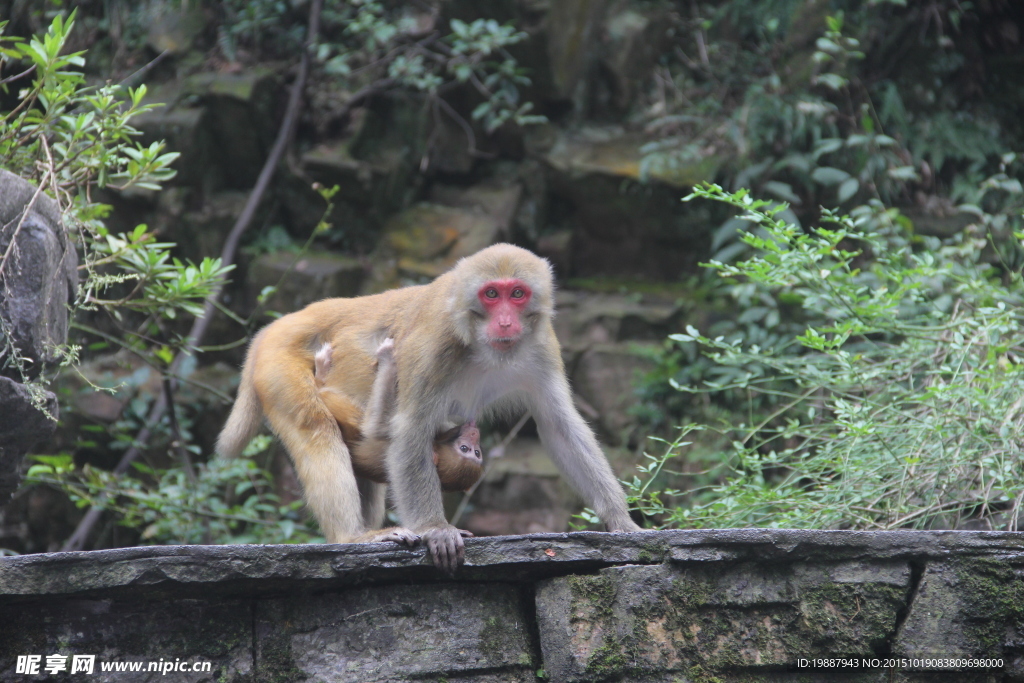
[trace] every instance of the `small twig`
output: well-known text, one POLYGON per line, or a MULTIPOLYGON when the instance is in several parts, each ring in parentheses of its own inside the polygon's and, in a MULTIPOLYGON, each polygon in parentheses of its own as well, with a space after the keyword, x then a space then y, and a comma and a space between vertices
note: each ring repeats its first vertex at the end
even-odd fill
POLYGON ((407 43, 398 45, 390 50, 379 58, 368 63, 351 71, 349 78, 357 76, 367 70, 389 63, 403 51, 414 49, 429 53, 425 48, 425 46, 437 40, 440 36, 439 32, 433 31, 425 37, 417 41, 411 45, 407 43))
POLYGON ((4 79, 0 80, 0 86, 2 86, 19 79, 32 73, 37 67, 33 65, 22 72, 8 77, 4 79))
POLYGON ((164 376, 162 384, 171 429, 172 439, 171 447, 175 450, 190 483, 194 485, 198 481, 192 462, 184 445, 176 415, 176 410, 174 402, 172 380, 169 376, 164 376))
POLYGON ((581 396, 577 393, 573 391, 573 401, 576 407, 585 415, 592 420, 598 420, 602 414, 595 408, 581 396))
POLYGON ((437 99, 436 95, 430 97, 427 102, 430 107, 433 126, 427 139, 424 145, 424 152, 421 158, 419 166, 419 172, 424 173, 428 170, 431 150, 440 134, 440 119, 438 111, 437 99))
POLYGON ((1020 514, 1022 502, 1024 502, 1024 489, 1023 487, 1014 500, 1014 502, 1010 510, 1010 517, 1007 528, 1008 531, 1018 531, 1018 522, 1020 514))
POLYGON ((353 108, 364 100, 395 85, 397 80, 390 78, 386 78, 368 85, 355 92, 345 103, 337 113, 337 118, 342 118, 348 115, 353 108))
POLYGON ((168 49, 163 51, 159 55, 143 66, 125 78, 121 80, 118 85, 127 86, 138 78, 140 78, 150 71, 167 57, 172 52, 168 49))
MULTIPOLYGON (((152 369, 160 371, 160 367, 155 361, 128 345, 123 341, 112 335, 87 325, 77 322, 71 322, 70 327, 101 338, 121 347, 125 351, 132 354, 152 369)), ((188 377, 177 377, 178 381, 208 392, 227 403, 231 402, 231 397, 215 387, 188 377)), ((202 347, 206 350, 220 350, 220 347, 202 347)), ((242 344, 238 343, 228 348, 233 348, 242 344)))
MULTIPOLYGON (((709 67, 710 63, 703 29, 699 22, 693 35, 697 44, 699 55, 702 63, 705 67, 709 67)), ((699 9, 695 1, 691 0, 690 6, 691 10, 691 16, 695 21, 699 20, 699 9)))
POLYGON ((434 97, 440 106, 462 129, 467 139, 468 149, 470 156, 477 156, 480 154, 476 147, 475 140, 475 136, 472 128, 464 118, 460 115, 441 97, 434 97))
MULTIPOLYGON (((211 519, 230 520, 270 526, 276 526, 279 522, 272 520, 268 520, 224 513, 211 512, 191 506, 181 505, 163 500, 160 503, 162 507, 171 508, 182 512, 186 512, 211 519)), ((83 499, 89 498, 89 494, 98 493, 109 499, 116 496, 121 496, 139 501, 145 501, 147 496, 141 495, 118 488, 112 488, 105 486, 86 486, 71 487, 83 499)), ((69 486, 68 482, 57 478, 37 476, 33 480, 57 486, 69 486)), ((27 490, 19 488, 19 492, 27 490)), ((17 491, 14 496, 21 495, 17 491)), ((126 510, 128 508, 113 508, 126 510)))

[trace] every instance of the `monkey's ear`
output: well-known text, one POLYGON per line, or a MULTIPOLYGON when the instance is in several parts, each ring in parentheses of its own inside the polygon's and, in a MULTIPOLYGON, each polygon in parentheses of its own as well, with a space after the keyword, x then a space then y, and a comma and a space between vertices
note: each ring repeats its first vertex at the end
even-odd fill
POLYGON ((462 431, 463 425, 457 425, 457 426, 442 432, 436 436, 436 441, 445 444, 453 442, 459 437, 462 431))

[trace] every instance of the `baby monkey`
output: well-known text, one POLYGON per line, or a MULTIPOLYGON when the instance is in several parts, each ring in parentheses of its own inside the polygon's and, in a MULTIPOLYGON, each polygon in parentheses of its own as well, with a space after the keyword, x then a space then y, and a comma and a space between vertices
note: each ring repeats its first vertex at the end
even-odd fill
MULTIPOLYGON (((325 384, 332 365, 333 348, 329 342, 324 343, 314 356, 315 378, 320 396, 339 424, 345 441, 350 447, 352 466, 355 475, 382 484, 388 484, 384 456, 390 441, 389 424, 397 403, 397 366, 394 359, 394 340, 387 337, 376 351, 377 371, 366 408, 360 419, 358 408, 349 400, 325 384)), ((466 491, 479 479, 483 471, 480 447, 480 431, 472 421, 447 430, 436 435, 433 446, 433 461, 437 469, 442 489, 446 491, 466 491)))

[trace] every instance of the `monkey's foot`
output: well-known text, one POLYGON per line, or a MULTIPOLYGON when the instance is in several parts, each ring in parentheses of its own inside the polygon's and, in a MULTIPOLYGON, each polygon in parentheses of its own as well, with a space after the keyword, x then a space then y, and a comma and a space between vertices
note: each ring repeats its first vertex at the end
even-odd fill
POLYGON ((366 542, 376 543, 377 542, 394 542, 412 548, 420 544, 420 536, 407 529, 400 527, 390 527, 392 528, 382 529, 379 533, 369 536, 366 542))
POLYGON ((435 566, 450 575, 454 574, 459 565, 463 564, 465 555, 463 538, 473 536, 470 532, 458 529, 453 526, 431 528, 423 532, 422 539, 427 548, 435 566))

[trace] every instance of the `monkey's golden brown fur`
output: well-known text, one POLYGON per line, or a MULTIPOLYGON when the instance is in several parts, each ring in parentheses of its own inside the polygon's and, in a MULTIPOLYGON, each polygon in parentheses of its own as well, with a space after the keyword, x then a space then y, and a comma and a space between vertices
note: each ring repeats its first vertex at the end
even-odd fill
MULTIPOLYGON (((397 371, 393 354, 393 339, 387 338, 376 352, 376 375, 365 412, 349 399, 325 383, 333 363, 333 348, 326 342, 314 356, 314 376, 321 398, 338 423, 345 443, 349 446, 353 470, 356 476, 381 484, 387 484, 387 472, 384 461, 385 452, 389 442, 388 425, 393 415, 397 398, 397 371)), ((479 443, 480 433, 474 422, 453 427, 436 436, 433 446, 433 461, 437 468, 442 489, 446 491, 467 491, 484 474, 479 443)))
POLYGON ((258 428, 263 414, 291 454, 311 508, 330 542, 344 542, 366 537, 366 529, 379 526, 384 514, 383 487, 355 474, 349 449, 336 419, 321 397, 314 376, 314 354, 326 341, 333 347, 335 360, 324 385, 362 409, 366 404, 374 382, 374 355, 384 339, 393 337, 398 371, 398 397, 384 461, 400 521, 414 533, 423 537, 437 565, 452 572, 463 558, 462 533, 445 521, 439 476, 432 457, 433 440, 446 423, 468 423, 487 411, 531 411, 546 449, 565 476, 611 530, 630 531, 639 529, 629 516, 623 492, 588 426, 574 408, 553 328, 553 282, 548 262, 513 245, 495 245, 463 260, 432 283, 351 299, 327 299, 273 322, 256 336, 249 350, 236 403, 217 445, 221 455, 238 454, 258 428))

